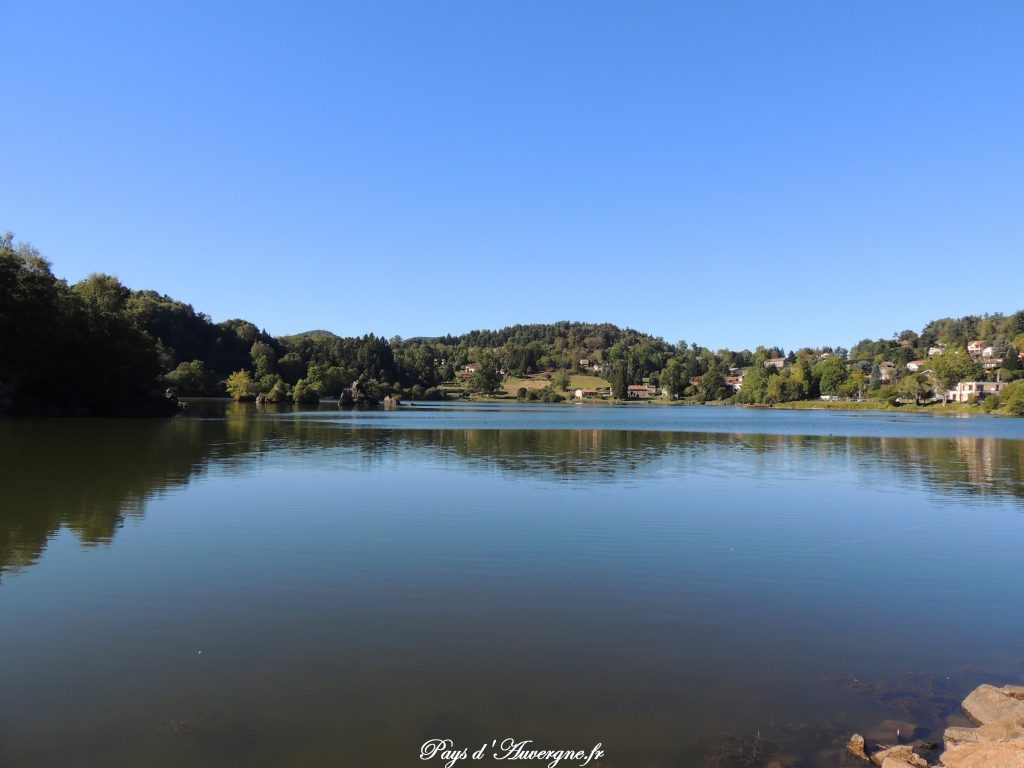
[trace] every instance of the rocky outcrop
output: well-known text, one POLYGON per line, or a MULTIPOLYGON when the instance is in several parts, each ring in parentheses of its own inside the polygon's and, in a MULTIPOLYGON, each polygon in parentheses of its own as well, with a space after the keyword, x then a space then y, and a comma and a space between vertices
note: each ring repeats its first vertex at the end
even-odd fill
POLYGON ((885 767, 888 763, 890 767, 894 764, 897 766, 908 765, 914 768, 928 768, 928 762, 919 755, 915 753, 913 747, 909 745, 896 745, 881 750, 871 755, 871 761, 877 765, 885 767))
POLYGON ((1024 738, 1007 741, 977 742, 957 745, 943 753, 941 765, 947 768, 1024 768, 1024 738))
POLYGON ((864 761, 868 761, 869 758, 865 750, 865 742, 864 737, 859 734, 854 734, 851 738, 846 750, 853 756, 864 761))
MULTIPOLYGON (((1024 768, 1024 686, 1003 686, 981 685, 969 694, 962 705, 964 711, 979 727, 952 726, 946 729, 944 736, 944 751, 935 768, 1024 768)), ((927 768, 930 764, 915 748, 915 743, 921 749, 921 742, 877 748, 870 756, 871 762, 883 768, 927 768)), ((856 733, 851 739, 847 749, 850 754, 861 759, 868 759, 864 738, 856 733)), ((904 735, 914 737, 916 729, 909 724, 896 721, 884 723, 886 732, 894 727, 897 740, 904 735)), ((922 745, 925 752, 935 745, 922 745)))
POLYGON ((963 703, 963 709, 972 719, 982 725, 1010 721, 1024 724, 1024 686, 1005 686, 1001 688, 990 685, 981 685, 969 694, 963 703))
POLYGON ((400 398, 397 396, 385 396, 383 403, 385 409, 391 409, 399 407, 401 404, 400 398))
POLYGON ((372 392, 369 387, 369 381, 364 375, 360 375, 358 379, 347 389, 342 392, 338 404, 344 408, 376 408, 379 404, 379 400, 372 392))
POLYGON ((1024 687, 981 685, 969 694, 963 703, 963 709, 971 719, 980 725, 976 728, 952 727, 947 729, 944 736, 946 750, 942 757, 942 765, 946 768, 1024 768, 1024 687))

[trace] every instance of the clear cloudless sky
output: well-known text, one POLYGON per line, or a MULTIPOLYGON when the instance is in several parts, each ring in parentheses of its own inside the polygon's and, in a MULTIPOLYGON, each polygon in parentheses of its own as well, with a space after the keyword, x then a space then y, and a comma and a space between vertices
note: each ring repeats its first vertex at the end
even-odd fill
POLYGON ((862 337, 885 337, 941 316, 1015 311, 1024 307, 1024 8, 1021 2, 372 2, 67 2, 1 0, 0 228, 36 245, 72 283, 97 270, 189 302, 217 320, 244 316, 276 335, 323 327, 341 334, 428 335, 564 319, 614 322, 661 336, 716 347, 850 345, 862 337))

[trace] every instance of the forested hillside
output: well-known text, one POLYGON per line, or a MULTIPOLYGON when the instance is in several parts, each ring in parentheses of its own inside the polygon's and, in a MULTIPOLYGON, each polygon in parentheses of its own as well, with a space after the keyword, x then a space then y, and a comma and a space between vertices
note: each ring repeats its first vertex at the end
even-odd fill
POLYGON ((434 338, 339 337, 325 329, 276 338, 247 319, 216 321, 186 303, 151 290, 131 290, 109 275, 95 274, 71 286, 53 275, 49 263, 29 245, 16 243, 9 233, 0 240, 0 408, 17 413, 141 414, 170 411, 165 390, 180 396, 225 396, 249 400, 262 392, 269 402, 334 398, 360 376, 365 377, 376 394, 418 399, 440 398, 442 383, 457 382, 469 391, 494 392, 505 376, 527 376, 544 372, 596 373, 610 381, 615 396, 622 398, 629 384, 649 383, 671 398, 689 398, 701 402, 731 398, 739 402, 766 403, 815 398, 822 394, 863 394, 897 382, 885 380, 881 366, 891 363, 901 370, 911 361, 925 359, 938 348, 961 348, 972 340, 985 340, 1003 366, 991 373, 1005 380, 1020 377, 1019 353, 1024 353, 1024 312, 941 319, 928 323, 920 333, 907 330, 886 339, 859 341, 851 350, 829 347, 786 351, 777 347, 718 351, 683 341, 672 343, 635 330, 604 324, 573 322, 522 325, 434 338), (743 376, 742 390, 731 380, 743 376))

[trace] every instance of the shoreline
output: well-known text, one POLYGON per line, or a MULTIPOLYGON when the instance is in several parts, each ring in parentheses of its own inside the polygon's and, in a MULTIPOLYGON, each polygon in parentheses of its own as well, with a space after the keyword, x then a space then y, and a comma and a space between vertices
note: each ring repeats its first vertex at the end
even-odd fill
MULTIPOLYGON (((623 406, 701 407, 710 406, 762 410, 837 411, 844 412, 910 413, 946 417, 995 417, 1018 418, 1006 413, 982 411, 978 406, 967 403, 956 403, 921 405, 906 404, 896 405, 873 401, 794 401, 769 405, 759 404, 731 403, 726 401, 710 401, 706 403, 687 401, 669 401, 661 399, 605 400, 577 400, 573 398, 567 398, 561 402, 549 404, 594 407, 623 406)), ((442 402, 534 404, 514 397, 476 396, 467 398, 451 398, 441 401, 422 401, 427 402, 442 402)))

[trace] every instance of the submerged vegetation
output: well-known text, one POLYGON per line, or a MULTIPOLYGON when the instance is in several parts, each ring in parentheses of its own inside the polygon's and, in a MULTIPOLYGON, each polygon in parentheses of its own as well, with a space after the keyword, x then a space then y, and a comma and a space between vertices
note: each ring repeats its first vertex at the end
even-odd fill
POLYGON ((979 392, 985 411, 1024 416, 1024 376, 1020 357, 1024 352, 1024 313, 936 320, 919 333, 907 330, 888 340, 863 340, 852 348, 824 347, 793 350, 762 346, 752 350, 711 349, 683 341, 674 343, 617 325, 574 322, 523 325, 430 338, 340 337, 324 329, 278 338, 243 318, 217 322, 188 304, 151 290, 131 290, 110 275, 94 274, 72 286, 54 276, 48 263, 30 244, 16 244, 10 233, 0 238, 0 334, 5 348, 0 360, 0 412, 137 415, 174 412, 173 396, 228 396, 240 401, 316 403, 321 398, 334 398, 362 376, 373 396, 427 401, 452 396, 504 397, 548 403, 589 397, 767 405, 810 402, 836 408, 832 400, 868 400, 883 407, 917 406, 940 399, 961 380, 998 381, 1001 391, 979 392), (982 341, 989 356, 966 354, 965 346, 982 341))

